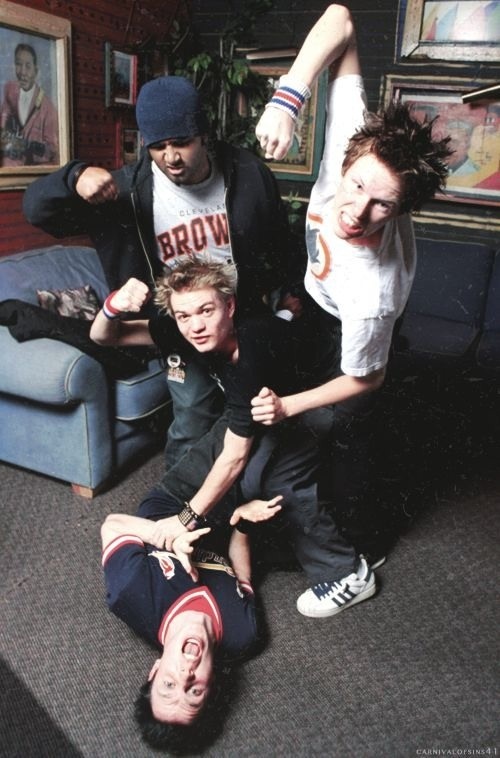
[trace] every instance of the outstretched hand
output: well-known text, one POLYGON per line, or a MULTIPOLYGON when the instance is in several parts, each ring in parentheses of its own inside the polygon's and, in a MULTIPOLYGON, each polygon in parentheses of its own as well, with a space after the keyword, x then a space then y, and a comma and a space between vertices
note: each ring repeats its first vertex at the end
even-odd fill
POLYGON ((191 561, 191 555, 193 552, 194 548, 192 543, 211 531, 209 526, 189 532, 185 532, 174 539, 172 546, 173 551, 185 570, 195 583, 198 579, 198 574, 197 570, 193 565, 191 561))
POLYGON ((177 515, 173 515, 159 520, 155 522, 151 522, 151 533, 148 537, 148 542, 156 547, 160 549, 172 550, 173 543, 176 538, 187 532, 186 527, 182 525, 177 515))
POLYGON ((256 128, 256 135, 261 147, 264 150, 266 159, 271 159, 280 160, 284 158, 292 145, 295 127, 295 123, 292 117, 280 109, 271 106, 266 108, 259 121, 256 128))
POLYGON ((230 519, 230 525, 234 526, 242 519, 256 523, 262 521, 268 520, 275 516, 282 508, 281 503, 283 496, 279 495, 269 500, 264 500, 256 499, 249 502, 236 508, 230 519))
POLYGON ((113 293, 110 302, 113 307, 122 313, 131 312, 135 313, 140 311, 143 306, 151 297, 151 292, 146 284, 134 278, 130 278, 120 289, 113 293))
POLYGON ((264 386, 260 391, 258 395, 251 400, 251 410, 253 421, 269 426, 279 422, 286 418, 286 412, 283 400, 270 389, 264 386))
POLYGON ((85 168, 79 177, 76 183, 75 188, 76 193, 84 200, 91 204, 100 204, 109 201, 117 200, 118 194, 118 188, 114 179, 109 171, 100 167, 89 166, 85 168))

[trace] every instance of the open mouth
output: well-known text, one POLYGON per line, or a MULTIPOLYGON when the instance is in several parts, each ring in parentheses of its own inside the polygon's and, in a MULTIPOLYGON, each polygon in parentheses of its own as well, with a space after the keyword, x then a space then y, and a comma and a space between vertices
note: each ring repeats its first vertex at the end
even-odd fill
POLYGON ((190 659, 196 659, 200 656, 201 652, 201 647, 198 641, 193 638, 189 638, 184 644, 182 650, 183 654, 190 659))
POLYGON ((359 223, 355 222, 345 213, 341 213, 340 218, 340 223, 345 233, 352 235, 357 235, 363 232, 363 227, 359 223))

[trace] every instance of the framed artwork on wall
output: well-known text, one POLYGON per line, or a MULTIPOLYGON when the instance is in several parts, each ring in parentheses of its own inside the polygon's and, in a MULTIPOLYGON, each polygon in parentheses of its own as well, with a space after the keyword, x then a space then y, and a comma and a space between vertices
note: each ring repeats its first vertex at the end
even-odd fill
MULTIPOLYGON (((278 179, 289 180, 314 181, 317 177, 322 153, 326 115, 327 72, 323 73, 311 88, 311 97, 304 105, 299 116, 295 132, 294 143, 287 155, 282 161, 265 161, 278 179)), ((269 100, 278 85, 280 77, 289 71, 289 65, 271 64, 258 64, 250 66, 252 70, 266 77, 269 85, 269 100)), ((265 160, 263 151, 261 157, 265 160)))
POLYGON ((484 62, 500 62, 500 0, 400 0, 398 32, 398 57, 402 59, 437 59, 445 61, 484 62))
POLYGON ((50 173, 66 163, 71 157, 70 43, 71 26, 68 20, 13 3, 0 0, 0 189, 5 190, 24 188, 40 175, 50 173))
POLYGON ((134 163, 139 159, 141 146, 140 135, 138 129, 124 126, 119 121, 116 126, 116 156, 115 154, 116 167, 120 167, 134 163))
MULTIPOLYGON (((385 107, 392 99, 410 104, 411 112, 419 119, 438 117, 433 132, 441 137, 450 136, 453 153, 449 160, 449 174, 445 193, 435 196, 441 200, 500 206, 500 99, 488 99, 463 103, 462 95, 474 90, 477 84, 467 79, 440 77, 413 77, 386 75, 384 83, 384 103, 385 107)), ((492 82, 484 82, 485 87, 492 82)))
POLYGON ((105 101, 106 107, 131 107, 135 105, 137 94, 137 71, 138 55, 116 50, 109 42, 105 42, 105 101))

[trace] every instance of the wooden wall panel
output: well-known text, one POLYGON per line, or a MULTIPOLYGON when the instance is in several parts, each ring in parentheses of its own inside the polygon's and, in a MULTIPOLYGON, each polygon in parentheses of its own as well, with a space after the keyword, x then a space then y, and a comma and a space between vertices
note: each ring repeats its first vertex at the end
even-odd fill
MULTIPOLYGON (((115 146, 117 121, 126 126, 135 127, 134 109, 106 109, 105 102, 104 43, 109 42, 120 48, 141 44, 150 39, 162 41, 166 36, 172 21, 183 3, 179 0, 85 0, 81 2, 61 0, 23 0, 22 6, 69 19, 72 25, 72 88, 73 156, 109 168, 116 167, 116 150, 115 146)), ((54 238, 35 229, 25 221, 21 208, 23 191, 0 191, 0 256, 55 242, 54 238)))

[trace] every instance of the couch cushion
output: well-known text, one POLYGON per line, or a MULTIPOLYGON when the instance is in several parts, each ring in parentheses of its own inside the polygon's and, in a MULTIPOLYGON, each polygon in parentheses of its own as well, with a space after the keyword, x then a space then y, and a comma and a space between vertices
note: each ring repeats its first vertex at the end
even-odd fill
POLYGON ((127 421, 142 418, 167 405, 170 401, 165 372, 156 358, 149 362, 149 369, 129 378, 117 380, 115 384, 116 400, 115 416, 122 421, 127 421))
POLYGON ((400 330, 396 349, 452 358, 461 358, 466 355, 479 335, 485 308, 487 290, 494 254, 494 250, 486 245, 417 238, 418 253, 416 275, 400 330))
POLYGON ((493 262, 494 250, 487 245, 417 238, 417 266, 415 279, 408 302, 408 311, 430 315, 458 322, 479 325, 483 316, 489 279, 493 262))
POLYGON ((500 331, 500 249, 496 255, 494 262, 491 278, 489 284, 486 308, 484 322, 484 331, 500 331))
POLYGON ((465 355, 479 333, 479 329, 469 324, 465 324, 424 314, 418 314, 407 312, 404 318, 404 326, 399 333, 396 344, 398 350, 410 351, 414 353, 428 354, 430 356, 453 358, 465 355))
POLYGON ((92 248, 83 246, 69 246, 55 245, 48 247, 35 249, 10 256, 0 258, 0 301, 13 298, 38 305, 37 290, 46 290, 76 288, 88 285, 95 291, 101 303, 109 293, 102 266, 96 251, 92 248))
POLYGON ((476 354, 477 363, 482 368, 489 369, 500 373, 500 252, 498 250, 494 263, 487 299, 483 330, 476 354))

